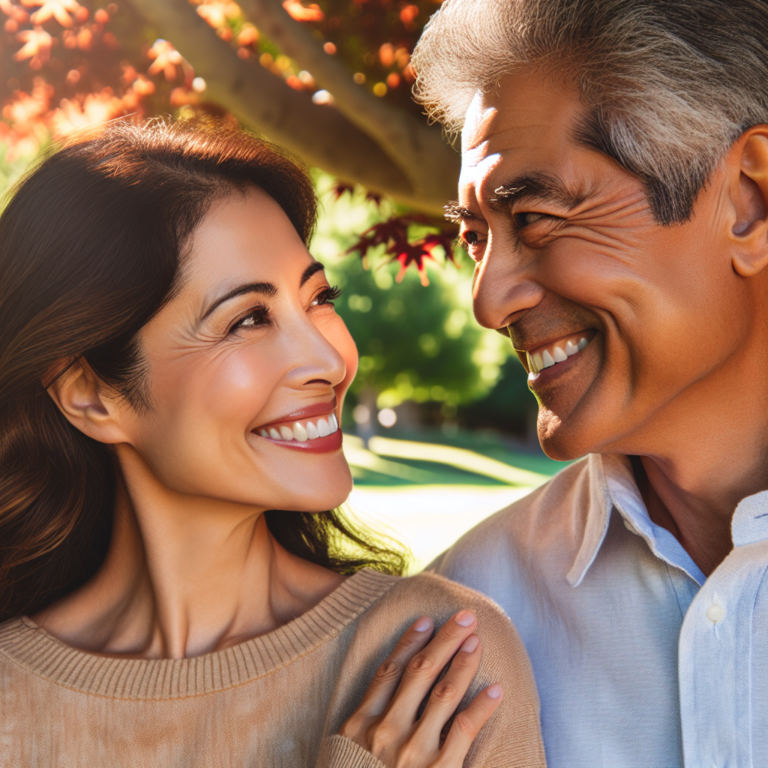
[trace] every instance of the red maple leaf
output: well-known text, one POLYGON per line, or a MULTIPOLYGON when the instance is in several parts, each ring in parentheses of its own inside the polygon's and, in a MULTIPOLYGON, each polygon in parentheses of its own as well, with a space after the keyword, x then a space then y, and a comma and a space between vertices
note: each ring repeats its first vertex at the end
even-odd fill
POLYGON ((347 250, 345 254, 359 253, 364 260, 371 249, 383 245, 390 262, 397 261, 402 266, 396 278, 397 282, 401 282, 407 269, 412 265, 416 267, 423 285, 429 285, 425 261, 429 259, 436 260, 433 254, 434 248, 443 248, 446 259, 455 263, 454 244, 455 236, 452 231, 436 224, 428 218, 420 215, 405 215, 393 217, 386 221, 375 224, 363 233, 355 244, 347 250), (417 240, 409 239, 409 227, 412 225, 430 226, 438 229, 437 233, 430 233, 417 240))

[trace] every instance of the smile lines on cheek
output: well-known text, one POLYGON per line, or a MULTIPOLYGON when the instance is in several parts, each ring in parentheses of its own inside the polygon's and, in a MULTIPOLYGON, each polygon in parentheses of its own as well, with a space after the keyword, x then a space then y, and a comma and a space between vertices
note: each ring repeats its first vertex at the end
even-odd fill
POLYGON ((292 426, 285 425, 259 430, 259 436, 275 440, 305 442, 331 435, 338 431, 339 425, 335 414, 331 413, 327 418, 321 418, 314 420, 304 420, 295 422, 292 426))

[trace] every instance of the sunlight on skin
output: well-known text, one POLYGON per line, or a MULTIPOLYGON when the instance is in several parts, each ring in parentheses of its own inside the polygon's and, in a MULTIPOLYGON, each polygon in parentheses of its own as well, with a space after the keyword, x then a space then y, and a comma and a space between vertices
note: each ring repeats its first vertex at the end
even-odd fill
POLYGON ((573 137, 584 108, 577 93, 542 71, 518 71, 472 103, 465 123, 459 205, 462 215, 462 235, 476 264, 474 312, 482 326, 508 330, 521 361, 559 340, 589 336, 586 347, 528 378, 539 403, 538 434, 544 451, 553 459, 572 459, 592 452, 640 455, 651 483, 646 501, 653 519, 674 533, 705 573, 710 573, 730 550, 730 518, 739 499, 768 487, 768 391, 765 387, 768 299, 768 217, 768 126, 756 126, 743 133, 697 198, 690 222, 663 227, 654 219, 642 181, 606 155, 580 143, 573 137))
POLYGON ((351 491, 351 476, 341 448, 341 433, 289 444, 260 436, 261 427, 285 421, 290 415, 310 410, 340 417, 343 400, 357 366, 355 345, 329 300, 329 285, 281 208, 263 192, 234 193, 213 203, 195 233, 183 265, 182 289, 143 328, 139 337, 148 367, 149 413, 139 413, 93 376, 88 367, 76 363, 48 390, 68 420, 89 437, 112 445, 119 473, 113 541, 103 567, 88 584, 32 618, 55 636, 83 650, 144 658, 181 658, 217 650, 272 630, 308 610, 340 584, 344 577, 288 553, 270 536, 262 513, 268 509, 321 511, 341 505, 351 491))

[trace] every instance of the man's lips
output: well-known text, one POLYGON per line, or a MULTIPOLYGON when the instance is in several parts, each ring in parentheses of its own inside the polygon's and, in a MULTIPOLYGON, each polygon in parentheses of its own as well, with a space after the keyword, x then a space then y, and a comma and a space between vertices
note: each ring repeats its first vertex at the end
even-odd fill
POLYGON ((527 349, 517 349, 518 353, 525 353, 525 366, 529 372, 529 378, 534 378, 542 371, 563 362, 576 355, 588 346, 597 333, 595 329, 587 329, 559 337, 542 344, 532 346, 527 349))

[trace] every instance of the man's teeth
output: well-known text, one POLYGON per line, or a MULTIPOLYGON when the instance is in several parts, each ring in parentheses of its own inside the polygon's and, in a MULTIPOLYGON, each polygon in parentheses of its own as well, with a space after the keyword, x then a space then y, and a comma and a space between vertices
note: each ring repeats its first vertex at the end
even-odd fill
POLYGON ((275 440, 304 442, 333 434, 340 429, 336 415, 332 413, 326 418, 320 418, 316 422, 310 421, 297 422, 292 426, 284 425, 277 428, 263 429, 259 432, 260 436, 275 440))
POLYGON ((566 361, 570 357, 581 351, 589 344, 589 340, 585 335, 579 338, 574 337, 564 342, 560 342, 555 346, 533 354, 527 354, 530 371, 535 374, 558 363, 566 361))

